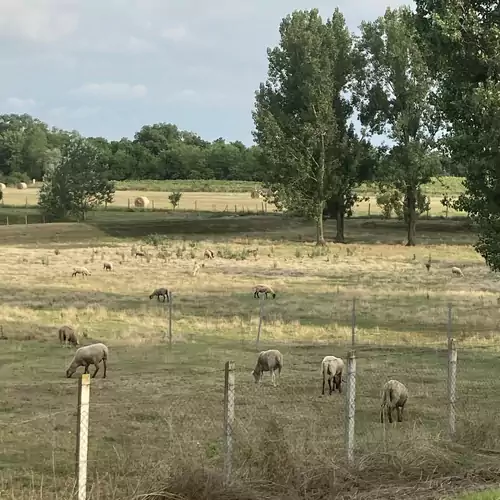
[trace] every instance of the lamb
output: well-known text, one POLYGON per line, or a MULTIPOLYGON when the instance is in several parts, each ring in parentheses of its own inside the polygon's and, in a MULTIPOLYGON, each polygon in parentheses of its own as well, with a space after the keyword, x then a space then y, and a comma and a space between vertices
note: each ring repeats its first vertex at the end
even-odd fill
POLYGON ((211 259, 215 258, 214 257, 214 252, 210 249, 206 248, 204 252, 204 257, 211 259))
POLYGON ((341 384, 342 380, 342 374, 344 367, 344 361, 340 358, 333 356, 325 356, 322 361, 322 366, 321 366, 323 378, 322 395, 326 394, 325 393, 325 380, 328 379, 329 395, 330 395, 334 392, 336 387, 341 394, 342 392, 341 384))
POLYGON ((163 298, 164 303, 166 299, 167 303, 169 300, 169 292, 167 288, 157 288, 159 289, 155 289, 151 295, 149 295, 149 299, 151 300, 152 298, 156 296, 158 301, 160 300, 160 296, 164 297, 163 298))
POLYGON ((65 325, 60 327, 58 331, 59 340, 61 344, 67 345, 68 343, 75 346, 79 345, 78 338, 74 329, 69 326, 65 325))
POLYGON ((283 367, 283 357, 280 351, 273 349, 265 351, 261 351, 259 354, 256 365, 253 371, 251 372, 254 377, 256 383, 261 382, 263 377, 263 371, 269 371, 271 375, 272 382, 274 387, 276 387, 276 381, 275 372, 278 371, 278 375, 281 376, 281 370, 283 367))
POLYGON ((396 380, 390 380, 384 384, 382 391, 382 400, 380 416, 381 420, 381 423, 384 423, 384 410, 386 410, 389 421, 392 424, 392 413, 395 407, 397 410, 398 423, 403 421, 403 410, 408 398, 408 391, 405 385, 396 380))
POLYGON ((452 267, 451 270, 452 274, 454 274, 458 275, 462 277, 464 277, 464 275, 461 269, 457 267, 452 267))
POLYGON ((107 271, 113 271, 113 263, 109 262, 104 262, 103 265, 103 269, 107 271))
POLYGON ((253 287, 254 297, 255 298, 259 298, 259 293, 264 293, 267 300, 268 293, 269 294, 271 294, 273 299, 275 298, 276 294, 273 289, 269 286, 264 284, 259 284, 253 287))
POLYGON ((72 275, 73 277, 77 275, 77 274, 81 274, 83 276, 91 276, 91 272, 85 267, 74 267, 72 275))
POLYGON ((99 370, 99 365, 102 360, 104 369, 103 378, 106 378, 108 354, 108 347, 102 343, 97 343, 81 347, 77 350, 73 359, 66 372, 66 377, 70 378, 80 365, 85 367, 84 373, 89 373, 89 367, 92 363, 96 369, 91 378, 94 378, 99 370))

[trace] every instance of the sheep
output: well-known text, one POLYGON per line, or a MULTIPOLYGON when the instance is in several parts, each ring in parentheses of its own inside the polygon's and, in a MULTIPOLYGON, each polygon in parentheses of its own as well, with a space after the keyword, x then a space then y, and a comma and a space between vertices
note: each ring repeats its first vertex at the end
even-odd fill
POLYGON ((91 276, 91 272, 85 267, 74 267, 72 275, 73 277, 77 275, 77 274, 81 274, 83 276, 91 276))
POLYGON ((167 288, 159 288, 154 290, 152 294, 149 295, 149 299, 151 300, 152 298, 156 296, 158 301, 160 300, 160 296, 164 297, 163 298, 164 303, 166 299, 167 303, 169 300, 169 292, 167 288))
POLYGON ((390 423, 392 423, 392 413, 395 407, 397 410, 397 414, 398 422, 402 422, 403 418, 403 410, 408 398, 408 391, 405 385, 396 380, 390 380, 384 384, 382 391, 382 397, 380 417, 382 423, 384 423, 384 410, 385 408, 390 423))
POLYGON ((344 367, 344 361, 340 358, 333 356, 325 356, 322 361, 321 367, 323 378, 322 391, 322 395, 326 394, 325 393, 325 380, 328 379, 329 393, 330 395, 334 392, 336 387, 341 394, 342 392, 341 384, 342 380, 342 374, 344 367))
POLYGON ((263 377, 263 371, 269 371, 271 375, 272 382, 274 387, 276 387, 276 382, 275 371, 278 371, 278 375, 281 376, 281 370, 283 367, 283 357, 280 351, 273 349, 265 351, 261 351, 259 354, 256 365, 254 369, 251 373, 254 377, 256 383, 261 382, 263 377))
POLYGON ((61 344, 67 345, 68 343, 75 346, 80 345, 75 330, 69 326, 65 325, 60 327, 58 331, 59 340, 61 344))
POLYGON ((268 293, 269 294, 271 294, 273 299, 275 298, 276 294, 273 289, 269 286, 264 284, 260 284, 253 287, 254 297, 255 298, 259 298, 259 293, 264 293, 267 300, 268 293))
POLYGON ((213 259, 214 257, 214 252, 210 249, 206 248, 204 252, 204 257, 206 258, 213 259))
POLYGON ((89 373, 89 367, 92 363, 96 369, 91 378, 94 378, 99 370, 99 365, 102 360, 104 369, 103 378, 106 378, 108 354, 108 347, 102 343, 97 343, 81 347, 77 350, 73 359, 66 372, 66 377, 70 378, 80 365, 85 367, 84 373, 89 373))
POLYGON ((458 275, 462 277, 464 277, 464 275, 461 269, 457 267, 452 267, 451 270, 452 274, 454 274, 458 275))
POLYGON ((146 253, 143 251, 135 251, 134 254, 136 258, 139 257, 146 257, 146 253))
POLYGON ((107 271, 113 271, 113 263, 109 262, 104 262, 103 265, 103 269, 107 271))

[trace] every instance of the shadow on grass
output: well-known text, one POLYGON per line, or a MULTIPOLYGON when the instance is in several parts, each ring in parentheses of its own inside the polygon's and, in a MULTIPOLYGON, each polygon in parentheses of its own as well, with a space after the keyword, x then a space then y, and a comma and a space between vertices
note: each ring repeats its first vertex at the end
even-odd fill
MULTIPOLYGON (((5 244, 36 242, 40 244, 80 242, 98 239, 143 238, 153 233, 171 239, 179 238, 220 240, 235 237, 254 239, 267 239, 273 241, 306 242, 311 243, 315 241, 315 227, 311 221, 279 214, 255 215, 230 215, 222 213, 208 213, 179 212, 173 213, 153 212, 101 211, 91 213, 86 223, 23 224, 26 213, 31 221, 41 222, 41 215, 34 209, 6 209, 0 209, 0 218, 10 216, 10 226, 0 226, 0 241, 5 244)), ((406 229, 403 221, 375 218, 354 218, 346 220, 346 243, 382 244, 402 244, 406 234, 406 229)), ((475 231, 467 219, 436 219, 419 221, 417 229, 419 244, 445 244, 468 245, 474 242, 476 238, 475 231)), ((336 233, 336 223, 332 220, 325 220, 325 236, 328 241, 333 241, 336 233)))

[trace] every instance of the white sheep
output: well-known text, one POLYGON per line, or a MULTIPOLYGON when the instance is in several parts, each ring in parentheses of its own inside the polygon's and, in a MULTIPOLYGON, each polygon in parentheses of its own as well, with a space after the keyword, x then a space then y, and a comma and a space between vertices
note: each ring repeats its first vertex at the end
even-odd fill
POLYGON ((60 327, 58 331, 59 340, 61 344, 67 345, 69 343, 76 346, 79 345, 78 338, 74 329, 69 326, 65 325, 60 327))
POLYGON ((85 267, 74 267, 72 275, 73 277, 77 275, 77 274, 81 274, 83 276, 91 276, 91 272, 85 267))
POLYGON ((458 275, 462 277, 464 277, 464 275, 461 269, 455 266, 451 268, 452 275, 453 274, 454 274, 458 275))
POLYGON ((273 386, 276 386, 276 382, 275 373, 277 370, 280 377, 281 373, 281 369, 283 368, 283 357, 280 351, 273 349, 265 351, 261 351, 259 354, 256 365, 254 369, 251 373, 254 377, 256 383, 261 382, 263 377, 263 372, 267 371, 271 373, 271 377, 273 386))
POLYGON ((150 301, 152 298, 156 296, 158 301, 160 300, 160 296, 162 296, 165 303, 165 299, 168 303, 169 301, 169 292, 167 288, 157 288, 159 289, 155 289, 149 296, 150 301))
POLYGON ((344 367, 344 361, 340 358, 333 356, 325 356, 322 361, 321 367, 323 378, 322 391, 322 395, 326 394, 325 393, 325 382, 328 378, 329 393, 330 395, 334 392, 336 387, 341 394, 342 392, 341 384, 342 380, 342 374, 344 367))
POLYGON ((269 286, 264 284, 259 284, 253 287, 254 297, 255 298, 259 298, 259 293, 264 293, 267 300, 268 293, 272 295, 273 299, 275 298, 276 294, 273 289, 269 286))
POLYGON ((103 269, 107 271, 113 271, 113 263, 111 262, 104 262, 103 265, 103 269))
POLYGON ((104 369, 103 378, 106 378, 108 354, 108 347, 102 343, 97 343, 81 347, 77 350, 73 359, 66 372, 66 377, 70 378, 80 365, 85 367, 84 373, 89 373, 89 367, 92 363, 96 369, 91 378, 94 378, 99 370, 99 365, 102 360, 104 369))
POLYGON ((210 249, 206 248, 204 252, 204 258, 214 259, 214 252, 210 249))
POLYGON ((405 385, 396 380, 392 379, 385 383, 382 390, 382 397, 380 417, 382 423, 384 423, 384 410, 386 410, 389 421, 392 424, 392 413, 395 407, 397 410, 397 414, 398 422, 402 422, 403 418, 403 410, 408 398, 408 391, 405 385))

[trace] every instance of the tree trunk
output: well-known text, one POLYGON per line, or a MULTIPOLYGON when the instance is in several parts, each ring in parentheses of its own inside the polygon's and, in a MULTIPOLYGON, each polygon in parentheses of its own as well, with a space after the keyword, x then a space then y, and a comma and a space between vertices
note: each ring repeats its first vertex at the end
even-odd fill
POLYGON ((336 235, 335 240, 339 243, 345 243, 344 227, 345 215, 345 206, 344 197, 341 193, 338 197, 336 216, 336 235))
POLYGON ((319 166, 318 179, 318 194, 317 201, 318 199, 317 216, 316 222, 317 228, 317 233, 316 244, 320 246, 324 246, 325 244, 324 234, 323 215, 325 205, 324 186, 325 168, 326 170, 325 162, 325 158, 324 135, 321 135, 321 145, 319 166))
POLYGON ((407 210, 408 216, 407 227, 408 231, 407 242, 406 246, 416 246, 416 225, 417 221, 416 206, 416 190, 412 187, 407 188, 407 210))
POLYGON ((322 211, 321 210, 319 217, 317 217, 316 222, 316 245, 320 246, 324 246, 326 243, 324 237, 324 228, 322 211))

